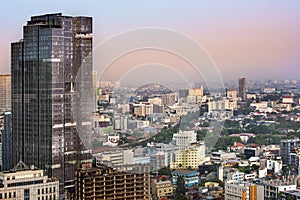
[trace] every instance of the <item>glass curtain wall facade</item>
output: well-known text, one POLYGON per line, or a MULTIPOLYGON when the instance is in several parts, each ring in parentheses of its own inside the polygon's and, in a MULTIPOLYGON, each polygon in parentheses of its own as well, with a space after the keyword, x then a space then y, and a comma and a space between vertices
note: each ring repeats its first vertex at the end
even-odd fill
MULTIPOLYGON (((60 182, 60 194, 63 194, 63 188, 73 188, 76 169, 82 165, 91 161, 91 151, 85 147, 79 136, 88 134, 79 132, 83 123, 75 119, 80 112, 85 112, 89 115, 89 103, 85 103, 74 96, 78 96, 76 92, 76 80, 85 81, 85 87, 92 87, 92 17, 76 17, 64 16, 60 13, 56 13, 32 17, 23 28, 23 39, 18 42, 11 44, 12 104, 12 147, 13 145, 12 165, 17 164, 21 160, 28 165, 33 165, 41 169, 45 169, 49 177, 56 177, 60 182), (75 100, 80 106, 75 109, 73 105, 75 100)), ((89 123, 85 123, 85 131, 90 131, 89 123)), ((87 102, 89 97, 85 96, 87 102)))

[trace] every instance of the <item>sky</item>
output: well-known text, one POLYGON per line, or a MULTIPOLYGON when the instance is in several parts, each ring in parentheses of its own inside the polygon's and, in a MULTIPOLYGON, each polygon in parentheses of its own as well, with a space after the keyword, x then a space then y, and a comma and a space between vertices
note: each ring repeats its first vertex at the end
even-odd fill
MULTIPOLYGON (((103 0, 99 1, 83 0, 57 0, 45 1, 29 0, 23 1, 12 0, 8 1, 1 1, 0 24, 1 29, 0 46, 0 73, 10 73, 10 43, 22 39, 22 28, 32 15, 61 12, 66 15, 79 16, 93 16, 93 25, 94 47, 114 35, 133 29, 147 27, 158 27, 177 31, 197 41, 206 51, 217 67, 223 80, 235 80, 240 77, 246 77, 253 80, 276 79, 293 79, 300 80, 300 1, 296 0, 281 1, 277 0, 264 0, 241 1, 235 0, 221 1, 215 0, 205 1, 193 0, 181 1, 177 0, 151 1, 129 0, 103 0)), ((194 72, 183 61, 173 62, 179 59, 163 53, 143 51, 124 56, 112 64, 111 70, 107 71, 106 75, 107 79, 112 78, 114 74, 122 68, 128 73, 121 75, 122 79, 133 79, 128 74, 132 71, 132 77, 136 76, 144 71, 149 72, 143 69, 152 63, 157 63, 152 66, 154 71, 162 68, 162 78, 170 74, 181 76, 187 71, 194 72), (148 59, 135 63, 131 60, 140 60, 143 56, 148 59)))

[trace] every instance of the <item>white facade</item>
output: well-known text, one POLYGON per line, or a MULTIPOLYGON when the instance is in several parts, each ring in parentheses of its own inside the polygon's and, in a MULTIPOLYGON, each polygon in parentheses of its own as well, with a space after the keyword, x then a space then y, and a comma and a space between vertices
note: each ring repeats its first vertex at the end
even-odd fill
POLYGON ((255 179, 256 178, 256 174, 252 174, 254 173, 250 174, 246 174, 245 176, 245 179, 246 181, 255 179))
POLYGON ((226 160, 229 160, 236 159, 236 153, 234 152, 229 152, 220 151, 216 152, 213 152, 211 155, 211 161, 214 163, 220 163, 226 160))
POLYGON ((258 178, 264 178, 267 174, 267 168, 265 167, 258 170, 258 178))
POLYGON ((268 102, 264 101, 264 102, 255 103, 251 103, 250 105, 251 107, 255 107, 256 109, 257 110, 264 109, 268 107, 268 102))
POLYGON ((208 111, 210 112, 218 110, 232 110, 237 109, 237 99, 233 99, 223 98, 224 99, 210 101, 208 104, 208 111))
POLYGON ((118 145, 119 143, 120 137, 118 133, 114 133, 116 134, 111 134, 107 135, 107 139, 106 142, 103 143, 104 146, 109 146, 114 147, 118 145))
POLYGON ((183 150, 187 148, 191 143, 193 143, 197 142, 197 133, 194 131, 181 131, 180 129, 179 133, 177 133, 173 134, 173 140, 174 144, 178 146, 179 148, 179 149, 183 150))
POLYGON ((293 97, 291 96, 284 96, 282 99, 282 103, 294 103, 293 97))
POLYGON ((97 154, 93 155, 96 160, 96 163, 107 163, 111 165, 113 167, 119 166, 123 165, 123 150, 117 149, 115 150, 102 152, 97 154))
POLYGON ((245 177, 245 173, 237 171, 236 172, 232 172, 227 175, 227 180, 230 181, 243 181, 245 177))
POLYGON ((268 170, 273 170, 274 173, 279 173, 281 171, 282 167, 282 160, 273 160, 269 159, 267 160, 266 161, 266 166, 268 170))
POLYGON ((17 200, 32 199, 36 200, 40 199, 57 200, 59 197, 59 182, 55 180, 51 180, 43 174, 43 170, 28 169, 27 165, 25 167, 27 169, 5 172, 0 172, 0 180, 4 186, 0 188, 0 199, 12 199, 17 200))

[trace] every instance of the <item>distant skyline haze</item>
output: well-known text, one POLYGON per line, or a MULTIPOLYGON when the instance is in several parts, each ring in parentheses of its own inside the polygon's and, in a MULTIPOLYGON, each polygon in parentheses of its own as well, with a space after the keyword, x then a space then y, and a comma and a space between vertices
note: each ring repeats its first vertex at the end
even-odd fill
MULTIPOLYGON (((94 40, 95 46, 112 36, 121 32, 137 28, 150 27, 159 27, 178 31, 192 38, 202 45, 217 65, 224 80, 236 80, 240 77, 245 77, 249 80, 278 79, 300 79, 300 55, 300 1, 293 0, 283 1, 253 1, 249 2, 231 1, 173 1, 169 0, 148 2, 135 0, 129 1, 93 1, 89 0, 83 1, 60 1, 56 0, 44 2, 32 1, 13 1, 2 1, 0 5, 2 9, 1 14, 1 24, 2 29, 0 41, 0 73, 10 73, 10 43, 22 39, 22 31, 20 27, 25 25, 32 15, 61 12, 65 15, 80 16, 93 16, 94 40)), ((181 60, 175 62, 178 58, 159 52, 150 53, 145 51, 129 54, 113 65, 110 73, 113 74, 131 63, 146 64, 149 62, 166 64, 180 72, 189 73, 191 66, 181 60), (143 62, 144 57, 148 62, 143 62), (149 57, 155 60, 146 59, 149 57)))

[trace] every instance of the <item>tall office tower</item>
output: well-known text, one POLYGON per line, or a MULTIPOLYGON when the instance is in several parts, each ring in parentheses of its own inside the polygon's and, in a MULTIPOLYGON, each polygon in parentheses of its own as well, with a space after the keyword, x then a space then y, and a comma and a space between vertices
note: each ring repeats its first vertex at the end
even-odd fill
POLYGON ((238 92, 240 98, 241 96, 242 101, 246 101, 246 79, 244 78, 240 78, 238 81, 238 92))
POLYGON ((68 195, 73 193, 74 188, 75 172, 77 168, 91 161, 91 151, 86 147, 92 123, 89 119, 93 96, 91 91, 92 87, 92 17, 78 17, 64 16, 60 13, 32 16, 23 29, 23 39, 11 45, 12 99, 12 144, 13 148, 12 165, 16 164, 21 160, 28 165, 33 165, 38 168, 44 169, 49 177, 56 177, 60 182, 60 198, 64 197, 64 193, 68 195), (84 101, 80 98, 84 96, 84 101))
POLYGON ((0 113, 11 109, 11 76, 9 75, 0 75, 0 113))

